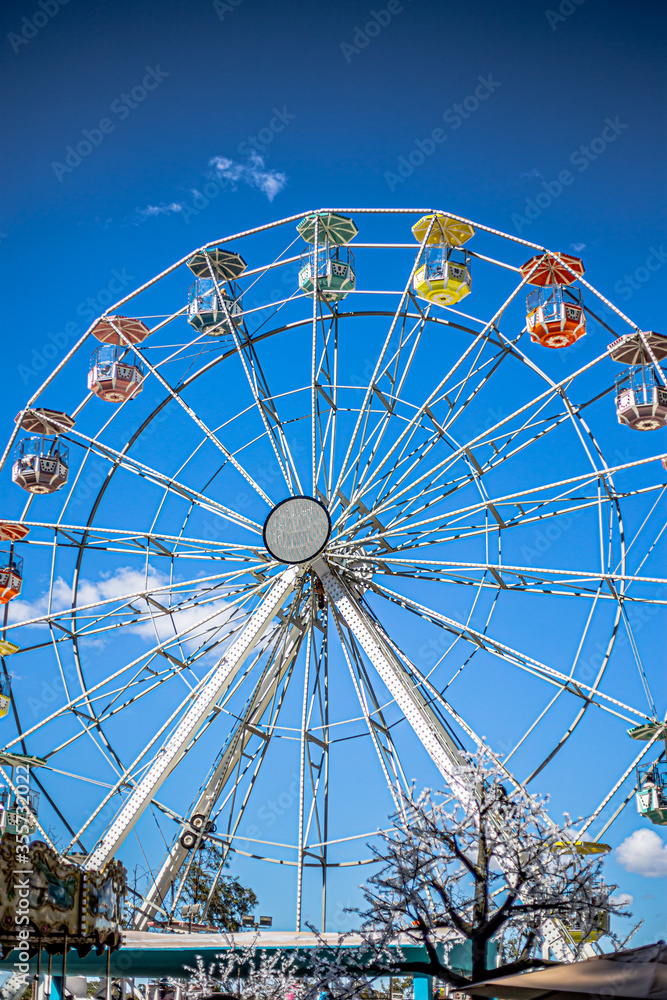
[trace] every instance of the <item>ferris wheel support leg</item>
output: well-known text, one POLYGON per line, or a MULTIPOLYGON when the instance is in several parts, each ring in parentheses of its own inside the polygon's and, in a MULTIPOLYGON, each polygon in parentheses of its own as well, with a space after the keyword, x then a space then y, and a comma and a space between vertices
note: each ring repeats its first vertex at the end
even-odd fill
POLYGON ((428 754, 457 798, 465 805, 470 799, 470 791, 457 774, 457 769, 463 762, 459 749, 429 707, 427 701, 411 680, 404 666, 366 615, 357 599, 339 578, 333 574, 323 559, 317 559, 311 567, 318 574, 327 593, 336 606, 340 615, 368 657, 428 754))
MULTIPOLYGON (((248 742, 253 737, 253 728, 259 725, 278 688, 299 650, 303 634, 302 628, 296 625, 290 631, 288 641, 280 656, 275 657, 262 685, 257 689, 237 727, 234 735, 192 808, 192 815, 201 814, 207 821, 213 807, 236 768, 248 742)), ((189 823, 183 823, 179 829, 172 846, 159 872, 134 917, 133 930, 146 930, 150 919, 161 907, 167 893, 177 876, 190 851, 180 844, 182 834, 192 829, 189 823)))
POLYGON ((84 867, 88 869, 101 869, 121 845, 161 786, 182 758, 190 741, 264 632, 295 584, 302 571, 300 567, 290 567, 280 575, 237 639, 228 649, 208 682, 202 689, 171 736, 158 753, 152 765, 131 793, 107 832, 87 858, 84 867))

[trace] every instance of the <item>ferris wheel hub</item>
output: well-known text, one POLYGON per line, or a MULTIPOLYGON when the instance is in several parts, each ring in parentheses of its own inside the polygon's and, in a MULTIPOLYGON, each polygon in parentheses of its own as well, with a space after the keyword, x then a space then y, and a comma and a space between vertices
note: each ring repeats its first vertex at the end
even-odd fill
POLYGON ((331 533, 331 521, 327 508, 318 500, 309 496, 299 495, 287 498, 274 507, 266 519, 263 531, 264 543, 270 555, 282 563, 297 564, 308 562, 322 552, 328 541, 331 533))

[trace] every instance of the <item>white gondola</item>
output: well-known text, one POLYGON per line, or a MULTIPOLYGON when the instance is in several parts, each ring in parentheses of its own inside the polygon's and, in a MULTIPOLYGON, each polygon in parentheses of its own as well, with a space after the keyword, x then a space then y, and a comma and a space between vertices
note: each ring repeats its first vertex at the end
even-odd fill
POLYGON ((15 460, 12 471, 12 478, 15 483, 28 492, 39 494, 53 493, 61 489, 67 482, 69 469, 69 449, 56 438, 40 435, 22 439, 18 442, 15 453, 15 460))

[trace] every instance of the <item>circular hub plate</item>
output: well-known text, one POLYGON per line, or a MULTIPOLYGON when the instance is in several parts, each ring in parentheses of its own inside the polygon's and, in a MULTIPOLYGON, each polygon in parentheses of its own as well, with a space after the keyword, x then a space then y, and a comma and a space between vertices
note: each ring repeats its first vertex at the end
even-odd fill
POLYGON ((331 521, 327 509, 316 499, 306 496, 293 496, 283 501, 272 510, 265 521, 263 533, 265 546, 270 554, 281 563, 296 564, 306 562, 319 554, 325 546, 331 533, 331 521))

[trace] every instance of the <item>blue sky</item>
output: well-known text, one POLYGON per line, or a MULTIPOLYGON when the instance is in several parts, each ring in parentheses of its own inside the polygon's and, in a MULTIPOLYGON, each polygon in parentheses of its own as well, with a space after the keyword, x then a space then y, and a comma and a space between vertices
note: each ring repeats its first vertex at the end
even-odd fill
MULTIPOLYGON (((10 432, 12 418, 62 352, 106 306, 203 243, 317 206, 437 206, 547 246, 577 253, 585 259, 588 278, 645 329, 664 329, 665 205, 665 9, 655 1, 629 8, 615 0, 565 0, 550 7, 523 0, 508 7, 491 2, 452 3, 415 0, 372 6, 343 0, 335 5, 255 0, 121 3, 44 0, 42 4, 7 2, 1 10, 2 74, 4 146, 0 238, 6 301, 4 427, 10 432)), ((611 874, 635 899, 635 911, 646 918, 643 940, 665 936, 664 882, 628 872, 613 861, 611 874)), ((12 517, 19 513, 15 489, 4 480, 0 492, 12 517)), ((267 890, 259 896, 281 924, 279 892, 267 890)), ((643 632, 648 654, 657 658, 658 631, 652 625, 643 632)), ((592 768, 603 749, 593 730, 586 748, 592 768)), ((614 843, 639 827, 638 817, 629 814, 614 843)), ((632 453, 652 454, 656 443, 631 440, 632 453)), ((609 446, 624 451, 629 440, 609 434, 609 446)), ((564 801, 568 777, 563 774, 556 787, 564 801)))

